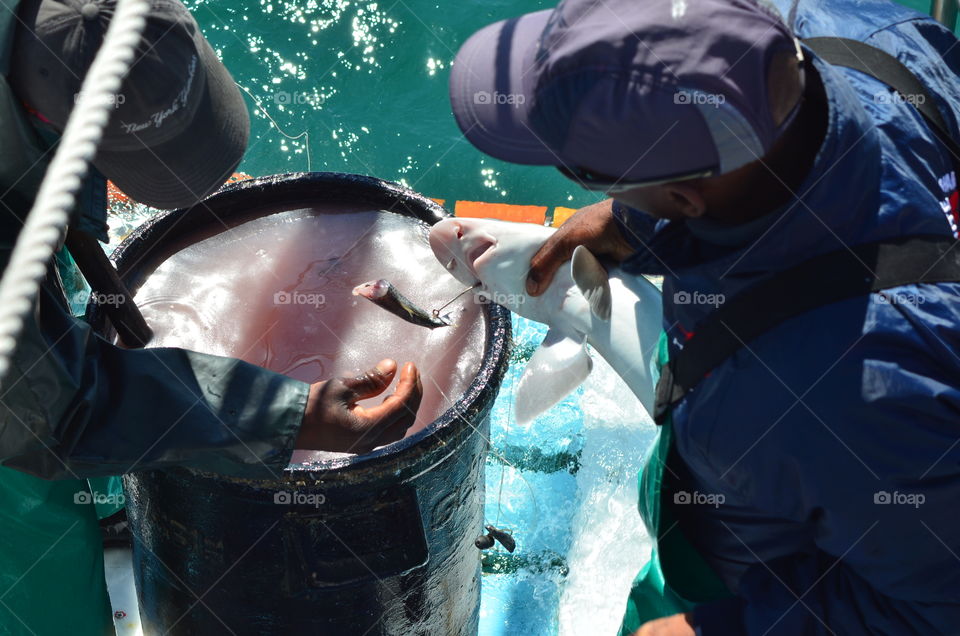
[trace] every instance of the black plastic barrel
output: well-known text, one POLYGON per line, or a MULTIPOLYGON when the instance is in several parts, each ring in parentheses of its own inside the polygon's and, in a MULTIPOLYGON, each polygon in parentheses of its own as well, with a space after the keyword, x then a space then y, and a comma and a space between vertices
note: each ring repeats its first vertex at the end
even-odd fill
MULTIPOLYGON (((423 430, 384 449, 315 466, 288 469, 280 479, 237 479, 184 468, 129 474, 124 479, 133 544, 134 568, 142 621, 146 634, 208 634, 455 635, 476 633, 478 623, 480 555, 473 542, 482 529, 483 471, 489 428, 488 415, 507 365, 511 323, 507 310, 492 304, 485 306, 486 344, 477 378, 449 410, 423 430)), ((330 173, 300 173, 236 182, 195 207, 158 215, 125 239, 113 255, 121 275, 134 291, 170 252, 257 216, 319 205, 350 210, 382 210, 414 217, 432 224, 447 215, 436 203, 399 185, 364 176, 330 173)), ((93 312, 90 319, 108 335, 103 316, 93 312)))

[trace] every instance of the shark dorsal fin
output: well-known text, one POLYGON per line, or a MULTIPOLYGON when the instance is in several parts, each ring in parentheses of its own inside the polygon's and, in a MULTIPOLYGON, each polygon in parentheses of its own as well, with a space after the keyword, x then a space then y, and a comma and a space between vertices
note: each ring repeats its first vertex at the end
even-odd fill
POLYGON ((585 247, 581 245, 575 248, 571 261, 571 273, 574 281, 588 303, 593 314, 603 321, 609 321, 611 312, 611 292, 607 272, 594 255, 585 247))

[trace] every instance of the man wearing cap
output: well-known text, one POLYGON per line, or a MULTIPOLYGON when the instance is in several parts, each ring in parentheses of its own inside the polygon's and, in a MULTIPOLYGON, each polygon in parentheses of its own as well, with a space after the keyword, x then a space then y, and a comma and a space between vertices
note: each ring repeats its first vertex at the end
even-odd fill
MULTIPOLYGON (((355 401, 384 392, 398 371, 395 361, 385 360, 364 375, 309 385, 244 362, 177 349, 129 350, 113 346, 70 315, 56 267, 52 266, 38 298, 34 320, 27 320, 0 394, 0 505, 4 515, 0 546, 0 632, 99 634, 109 625, 109 612, 80 592, 104 586, 96 521, 85 517, 93 507, 74 506, 78 487, 86 493, 84 478, 181 465, 254 478, 276 476, 288 463, 294 447, 359 453, 402 437, 413 422, 421 394, 418 372, 410 362, 403 368, 396 392, 374 409, 357 408, 355 401), (65 487, 28 476, 69 480, 65 487), (46 558, 56 547, 65 558, 46 558), (72 588, 70 593, 50 587, 58 584, 72 588), (73 552, 61 550, 73 542, 73 552)), ((139 202, 165 209, 191 206, 219 188, 239 164, 247 145, 250 121, 239 91, 185 7, 176 0, 154 0, 136 59, 113 102, 114 110, 71 219, 71 232, 86 232, 106 242, 106 177, 139 202)), ((0 178, 1 266, 6 263, 71 110, 85 99, 80 86, 103 38, 115 6, 111 0, 2 0, 0 15, 0 178)))
POLYGON ((954 633, 960 624, 960 532, 954 513, 960 492, 960 288, 957 188, 960 47, 951 32, 929 18, 883 0, 767 2, 748 0, 568 0, 559 7, 488 26, 464 43, 453 66, 450 91, 454 115, 467 138, 487 154, 516 163, 554 166, 582 186, 613 197, 578 211, 532 260, 527 291, 539 294, 576 245, 583 244, 633 273, 663 276, 664 309, 656 419, 662 428, 641 480, 641 514, 656 543, 654 557, 634 581, 621 633, 660 634, 954 633), (525 99, 475 99, 494 92, 525 99))
MULTIPOLYGON (((117 348, 94 336, 87 326, 64 315, 54 290, 44 289, 39 322, 28 327, 20 357, 5 385, 14 393, 35 375, 72 389, 51 394, 50 400, 30 400, 26 391, 15 400, 10 392, 3 401, 22 418, 37 417, 50 428, 40 432, 53 435, 43 446, 21 426, 7 426, 0 438, 4 464, 48 477, 71 475, 75 472, 116 474, 128 458, 141 470, 154 466, 197 463, 223 473, 241 473, 285 466, 295 441, 328 450, 367 449, 377 442, 401 437, 405 428, 397 423, 411 414, 395 399, 363 422, 348 411, 319 425, 320 411, 330 416, 337 401, 319 389, 243 362, 174 349, 131 351, 117 348), (113 437, 116 427, 129 428, 136 421, 135 431, 126 431, 122 442, 112 441, 113 454, 99 462, 104 436, 113 437), (390 424, 383 440, 372 434, 358 440, 366 426, 390 424), (190 415, 167 436, 175 420, 189 411, 190 415), (226 391, 227 387, 245 386, 245 391, 226 391), (36 343, 29 336, 36 329, 36 343)), ((239 91, 185 7, 177 0, 154 2, 137 59, 116 96, 115 108, 94 161, 94 174, 84 196, 103 202, 103 174, 135 200, 159 208, 188 207, 221 187, 242 159, 249 133, 249 117, 239 91)), ((10 85, 42 137, 53 138, 64 126, 74 103, 82 101, 81 80, 98 48, 113 10, 113 2, 76 0, 30 0, 19 7, 9 75, 10 85)), ((80 205, 79 225, 106 241, 104 205, 80 205)), ((397 365, 387 362, 384 372, 372 369, 369 380, 380 390, 397 365)), ((407 400, 416 392, 415 371, 408 369, 400 396, 407 400)), ((11 208, 10 223, 18 227, 22 211, 11 208)), ((15 239, 16 229, 6 234, 8 251, 15 239)))

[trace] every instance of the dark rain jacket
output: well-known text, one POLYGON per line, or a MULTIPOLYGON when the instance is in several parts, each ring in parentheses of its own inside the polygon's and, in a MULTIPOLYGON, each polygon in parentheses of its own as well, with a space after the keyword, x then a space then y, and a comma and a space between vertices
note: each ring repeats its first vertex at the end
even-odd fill
MULTIPOLYGON (((20 337, 10 371, 0 384, 0 464, 45 478, 91 477, 179 465, 189 466, 225 474, 267 478, 276 476, 288 463, 306 405, 309 385, 245 362, 178 349, 127 350, 114 346, 70 314, 54 263, 20 337)), ((0 153, 0 267, 4 269, 52 153, 47 132, 33 126, 38 121, 27 115, 12 93, 6 80, 13 38, 6 31, 16 26, 9 17, 0 21, 0 70, 0 120, 3 126, 0 153)), ((87 183, 71 221, 105 240, 106 218, 104 181, 95 175, 87 183)))
MULTIPOLYGON (((927 634, 960 632, 960 387, 960 284, 908 285, 820 307, 765 332, 713 370, 672 412, 678 462, 667 502, 686 538, 700 551, 736 598, 699 608, 702 634, 927 634)), ((825 85, 829 107, 828 131, 812 170, 790 204, 759 221, 749 241, 727 240, 723 231, 696 232, 695 224, 661 221, 621 206, 616 212, 638 252, 625 266, 634 272, 664 275, 664 326, 674 355, 717 304, 776 272, 823 253, 871 241, 922 234, 957 238, 958 209, 956 179, 950 159, 909 101, 895 99, 883 84, 857 71, 827 65, 808 51, 825 85)), ((956 139, 960 99, 960 46, 953 34, 929 18, 883 0, 800 0, 791 23, 799 37, 838 36, 864 41, 894 54, 925 82, 956 139)), ((778 6, 785 16, 792 14, 789 1, 778 6)))

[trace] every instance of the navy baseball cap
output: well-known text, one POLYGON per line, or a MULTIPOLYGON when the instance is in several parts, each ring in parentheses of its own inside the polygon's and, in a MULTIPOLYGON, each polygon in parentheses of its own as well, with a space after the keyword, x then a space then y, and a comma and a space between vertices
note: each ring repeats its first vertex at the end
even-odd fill
MULTIPOLYGON (((151 0, 151 10, 133 64, 112 101, 113 110, 94 161, 96 168, 133 199, 158 208, 188 207, 218 189, 232 174, 246 150, 250 123, 246 106, 230 74, 217 57, 187 9, 177 0, 151 0)), ((75 104, 84 99, 81 83, 104 37, 115 8, 115 0, 24 0, 18 9, 19 24, 16 30, 10 76, 14 92, 25 104, 62 131, 75 104)))
POLYGON ((450 92, 453 112, 463 133, 475 146, 494 157, 521 164, 554 165, 589 188, 606 189, 619 185, 643 185, 730 172, 763 156, 796 114, 798 106, 779 124, 775 124, 768 99, 767 74, 775 55, 795 55, 799 69, 803 59, 799 43, 774 7, 763 0, 565 0, 555 8, 492 24, 473 35, 460 49, 451 71, 450 92))

